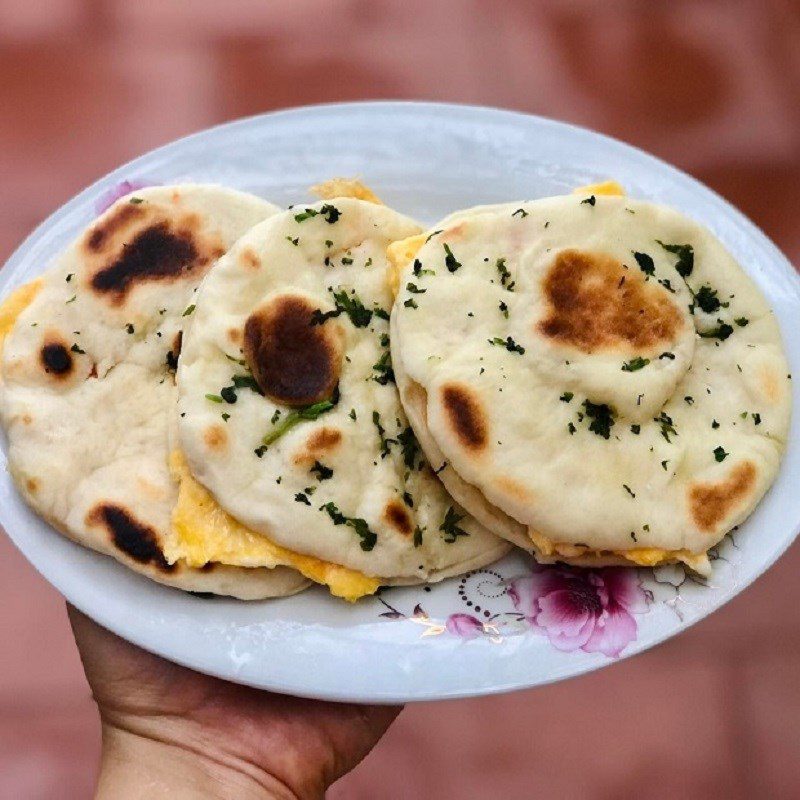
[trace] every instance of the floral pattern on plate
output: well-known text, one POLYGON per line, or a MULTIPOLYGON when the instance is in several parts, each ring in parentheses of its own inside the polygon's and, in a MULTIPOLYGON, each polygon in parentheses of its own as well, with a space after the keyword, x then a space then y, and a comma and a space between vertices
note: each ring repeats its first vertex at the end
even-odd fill
POLYGON ((611 659, 619 658, 625 649, 638 638, 640 617, 656 606, 668 607, 682 622, 685 607, 702 603, 702 594, 717 581, 727 581, 736 562, 737 546, 733 532, 708 554, 715 566, 711 584, 681 565, 665 565, 654 569, 611 567, 592 569, 573 567, 564 564, 541 565, 531 560, 524 572, 507 575, 500 573, 501 566, 473 571, 461 577, 458 584, 458 598, 465 608, 442 617, 429 614, 419 601, 408 615, 387 601, 386 590, 378 598, 383 610, 379 614, 381 618, 410 621, 423 626, 422 636, 449 635, 466 641, 484 637, 498 642, 511 635, 529 632, 545 637, 551 646, 562 652, 598 653, 611 659))

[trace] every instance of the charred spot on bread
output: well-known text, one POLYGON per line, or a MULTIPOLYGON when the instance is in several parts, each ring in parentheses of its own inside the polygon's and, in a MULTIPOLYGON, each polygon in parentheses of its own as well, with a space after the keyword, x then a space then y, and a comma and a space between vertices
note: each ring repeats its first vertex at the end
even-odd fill
POLYGON ((542 287, 548 307, 546 317, 538 323, 538 331, 550 340, 590 353, 600 349, 617 348, 646 352, 674 341, 683 324, 679 310, 665 289, 656 283, 648 282, 642 270, 627 269, 620 261, 606 254, 567 249, 558 254, 544 277, 542 287))
POLYGON ((228 440, 227 433, 223 426, 216 424, 212 424, 205 429, 203 436, 205 444, 209 449, 219 451, 225 449, 228 440))
POLYGON ((384 510, 384 518, 388 525, 400 533, 405 536, 410 536, 413 531, 413 523, 410 515, 404 503, 397 500, 392 500, 386 506, 384 510))
POLYGON ((488 426, 486 416, 478 398, 470 388, 461 384, 450 383, 441 388, 441 400, 446 419, 462 446, 472 451, 480 451, 486 447, 488 436, 487 432, 488 426))
POLYGON ((69 375, 73 371, 74 361, 69 349, 62 341, 50 340, 44 343, 41 348, 39 354, 40 363, 45 372, 58 378, 63 378, 69 375))
POLYGON ((246 248, 241 251, 239 258, 242 264, 249 270, 258 270, 261 266, 261 262, 259 256, 250 248, 246 248))
POLYGON ((245 360, 260 388, 267 397, 279 403, 293 407, 308 406, 331 398, 338 383, 343 355, 342 334, 338 324, 312 325, 313 313, 318 310, 307 298, 286 294, 273 299, 253 312, 245 322, 243 347, 245 360))
POLYGON ((178 365, 178 361, 182 348, 183 332, 179 331, 175 336, 171 347, 166 356, 166 364, 169 371, 174 372, 177 370, 178 365))
POLYGON ((102 298, 117 306, 122 305, 127 294, 139 284, 156 281, 166 282, 198 277, 211 262, 223 254, 225 249, 217 236, 202 235, 203 219, 197 214, 182 213, 179 217, 152 204, 136 205, 125 203, 107 219, 102 221, 86 236, 85 247, 93 261, 98 264, 89 282, 91 289, 102 298))
POLYGON ((128 202, 120 205, 110 214, 93 227, 86 235, 85 246, 90 253, 97 254, 102 253, 115 234, 129 224, 144 217, 146 213, 140 204, 132 204, 128 202))
POLYGON ((689 503, 692 516, 699 529, 713 533, 732 511, 746 500, 755 485, 757 473, 754 464, 749 461, 743 461, 735 465, 724 481, 716 483, 698 483, 689 488, 689 503))
POLYGON ((87 516, 86 521, 89 526, 101 526, 106 529, 114 546, 140 564, 149 564, 163 572, 170 573, 175 570, 175 566, 168 563, 159 545, 159 537, 151 527, 139 521, 125 507, 112 503, 101 503, 93 508, 87 516))

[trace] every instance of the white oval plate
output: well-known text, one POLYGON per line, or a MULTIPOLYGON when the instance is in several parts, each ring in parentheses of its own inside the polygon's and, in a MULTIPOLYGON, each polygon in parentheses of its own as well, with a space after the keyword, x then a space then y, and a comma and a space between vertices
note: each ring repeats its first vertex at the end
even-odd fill
MULTIPOLYGON (((706 586, 677 567, 612 572, 551 571, 545 583, 525 555, 512 555, 488 569, 428 588, 392 589, 352 606, 332 599, 320 588, 289 599, 251 603, 197 597, 154 584, 106 558, 72 544, 35 516, 18 497, 5 469, 0 470, 0 523, 34 566, 74 605, 126 639, 176 662, 232 681, 292 694, 335 700, 397 702, 489 694, 542 684, 597 669, 664 641, 724 604, 770 566, 795 538, 800 520, 800 449, 795 421, 786 457, 775 485, 744 526, 716 548, 713 577, 706 586)), ((93 218, 98 198, 124 180, 148 182, 214 181, 253 192, 281 205, 305 200, 311 184, 332 176, 361 176, 390 206, 430 223, 459 207, 565 193, 577 186, 613 176, 633 196, 669 203, 710 227, 730 249, 766 295, 779 318, 792 370, 800 374, 800 281, 788 261, 750 221, 714 193, 686 175, 639 150, 589 131, 536 117, 485 108, 413 103, 366 103, 303 108, 251 118, 205 131, 151 152, 108 175, 53 214, 18 248, 1 273, 0 294, 40 273, 49 260, 93 218)))

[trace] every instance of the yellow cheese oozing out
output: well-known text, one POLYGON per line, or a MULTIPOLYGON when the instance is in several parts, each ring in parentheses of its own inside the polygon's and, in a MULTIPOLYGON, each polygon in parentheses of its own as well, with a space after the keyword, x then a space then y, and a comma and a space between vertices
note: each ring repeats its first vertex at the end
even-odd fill
POLYGON ((710 568, 708 558, 706 553, 697 554, 687 550, 667 550, 659 548, 634 548, 627 550, 613 550, 609 551, 597 550, 578 545, 555 542, 542 534, 528 529, 528 535, 542 555, 549 557, 554 556, 561 556, 565 558, 593 557, 621 557, 639 566, 657 566, 662 564, 678 562, 684 563, 700 574, 707 574, 710 568))
POLYGON ((311 192, 325 200, 331 200, 340 197, 346 197, 358 199, 380 205, 384 205, 378 196, 368 187, 357 179, 339 178, 333 178, 311 187, 311 192))
POLYGON ((611 196, 624 196, 626 193, 623 187, 618 182, 611 180, 606 181, 579 187, 573 190, 573 194, 587 194, 611 196))
MULTIPOLYGON (((4 341, 13 328, 19 316, 31 303, 43 286, 43 278, 38 278, 17 288, 0 304, 0 355, 2 355, 4 341)), ((0 381, 2 381, 2 370, 0 364, 0 381)))
POLYGON ((42 288, 43 278, 38 278, 17 288, 0 304, 0 351, 6 337, 14 326, 18 317, 30 304, 42 288))
POLYGON ((399 291, 400 275, 404 268, 410 263, 427 239, 426 234, 420 234, 411 237, 393 242, 388 246, 386 252, 389 265, 388 278, 389 287, 394 298, 399 291))
MULTIPOLYGON (((290 566, 315 582, 327 585, 333 595, 352 601, 375 592, 382 581, 358 572, 308 556, 303 556, 276 545, 265 537, 250 531, 221 509, 211 495, 191 476, 182 454, 176 452, 171 455, 170 466, 175 478, 180 483, 179 500, 173 512, 173 527, 181 546, 180 556, 189 566, 200 567, 210 562, 218 562, 236 566, 255 567, 290 566)), ((43 280, 39 278, 15 290, 0 305, 0 353, 5 338, 12 329, 18 318, 42 288, 43 280)))
POLYGON ((183 453, 175 450, 170 456, 170 467, 173 477, 179 483, 179 497, 172 514, 172 526, 179 543, 171 553, 168 547, 166 554, 169 560, 184 559, 189 566, 200 567, 210 562, 218 562, 233 566, 273 568, 277 566, 289 566, 316 583, 327 585, 333 595, 352 602, 364 596, 373 594, 381 584, 381 580, 342 566, 293 552, 274 543, 264 535, 253 532, 223 510, 212 496, 191 474, 183 453))

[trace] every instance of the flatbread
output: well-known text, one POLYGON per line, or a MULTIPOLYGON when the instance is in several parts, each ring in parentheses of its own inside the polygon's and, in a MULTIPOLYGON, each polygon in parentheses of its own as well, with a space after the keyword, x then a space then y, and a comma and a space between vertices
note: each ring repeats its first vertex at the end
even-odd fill
POLYGON ((158 582, 187 590, 226 594, 249 599, 294 593, 308 583, 292 570, 246 570, 211 563, 201 570, 166 560, 163 550, 171 536, 170 515, 177 493, 167 467, 167 426, 177 398, 173 375, 180 349, 181 328, 191 313, 192 294, 212 264, 245 231, 278 210, 255 196, 216 186, 180 185, 141 189, 115 203, 60 255, 53 267, 28 294, 3 345, 0 419, 8 435, 8 467, 23 498, 54 527, 81 544, 109 555, 158 582))
POLYGON ((674 210, 625 197, 559 197, 454 215, 410 255, 399 276, 401 287, 411 283, 425 294, 400 290, 393 315, 392 357, 405 408, 428 457, 448 463, 440 478, 463 505, 494 532, 547 557, 625 559, 637 564, 679 559, 704 569, 703 554, 750 513, 774 479, 786 441, 791 406, 787 365, 774 315, 750 279, 710 232, 674 210), (413 295, 417 308, 405 305, 413 295))
POLYGON ((389 360, 388 313, 392 301, 385 249, 391 241, 419 232, 418 225, 386 207, 358 199, 340 198, 290 210, 255 227, 222 258, 203 285, 186 339, 178 375, 180 443, 194 477, 209 490, 222 508, 248 528, 284 547, 379 578, 381 583, 432 581, 489 563, 507 552, 508 546, 468 516, 448 497, 420 452, 399 402, 389 360), (287 421, 298 422, 283 433, 287 421))

